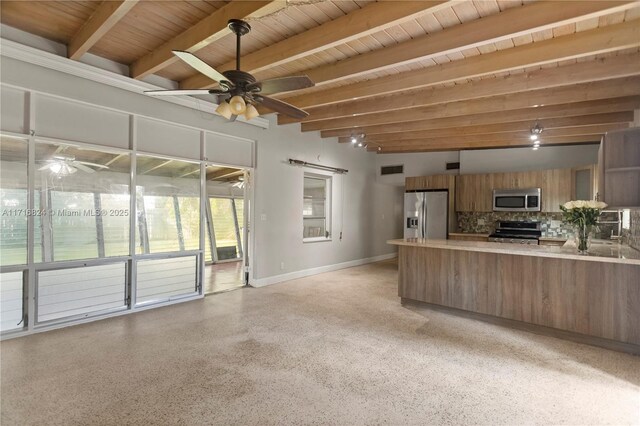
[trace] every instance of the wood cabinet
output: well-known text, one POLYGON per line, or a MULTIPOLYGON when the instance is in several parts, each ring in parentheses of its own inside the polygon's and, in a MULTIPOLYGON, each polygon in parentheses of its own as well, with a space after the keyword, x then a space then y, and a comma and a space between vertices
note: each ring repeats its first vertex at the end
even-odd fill
POLYGON ((475 174, 471 175, 461 175, 456 177, 456 210, 468 212, 487 212, 492 211, 492 203, 493 175, 489 174, 475 174))
POLYGON ((604 201, 611 207, 619 208, 640 207, 640 127, 618 131, 608 132, 603 139, 599 154, 599 163, 598 200, 604 201))
POLYGON ((554 169, 535 171, 500 173, 464 175, 457 176, 456 183, 456 210, 468 212, 492 212, 493 189, 508 189, 541 188, 542 194, 542 212, 560 212, 559 205, 571 199, 572 180, 571 169, 554 169))
POLYGON ((538 172, 542 181, 541 187, 542 195, 542 203, 541 207, 543 212, 560 212, 560 205, 565 203, 571 200, 572 184, 572 174, 571 169, 553 169, 538 172))
POLYGON ((427 190, 448 189, 453 194, 455 187, 455 175, 430 175, 432 176, 409 177, 405 179, 405 191, 418 190, 427 190))

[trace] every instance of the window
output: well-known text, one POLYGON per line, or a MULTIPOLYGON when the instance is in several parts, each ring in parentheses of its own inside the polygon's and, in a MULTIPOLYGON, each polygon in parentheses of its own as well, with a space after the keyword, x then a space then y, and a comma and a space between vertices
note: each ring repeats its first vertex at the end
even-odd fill
POLYGON ((196 163, 139 155, 137 159, 136 218, 136 253, 141 254, 198 250, 200 238, 200 165, 196 163))
POLYGON ((34 209, 43 213, 34 217, 34 262, 65 261, 83 259, 90 259, 129 255, 130 154, 126 153, 107 152, 70 145, 36 142, 35 147, 36 173, 35 180, 34 209))
POLYGON ((303 241, 321 241, 330 239, 330 231, 331 205, 330 201, 331 187, 331 177, 327 176, 305 173, 304 178, 303 205, 303 241))
POLYGON ((27 183, 27 143, 23 140, 2 136, 0 143, 1 166, 0 171, 0 203, 2 210, 0 217, 0 265, 4 266, 27 264, 27 205, 28 196, 27 183))

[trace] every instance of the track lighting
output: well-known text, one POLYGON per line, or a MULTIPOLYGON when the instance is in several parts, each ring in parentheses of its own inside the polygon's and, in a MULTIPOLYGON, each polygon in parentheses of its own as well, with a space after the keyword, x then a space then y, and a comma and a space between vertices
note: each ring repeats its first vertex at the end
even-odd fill
POLYGON ((534 142, 533 146, 533 150, 538 150, 539 146, 540 146, 540 142, 539 138, 542 133, 544 129, 537 121, 532 128, 531 126, 530 133, 530 140, 534 142))
POLYGON ((238 115, 242 114, 244 113, 246 109, 246 105, 245 101, 241 96, 237 95, 235 96, 234 96, 230 99, 229 104, 231 108, 233 114, 238 115))
POLYGON ((226 101, 222 101, 218 107, 217 106, 216 112, 222 116, 227 119, 230 119, 233 114, 233 112, 231 106, 226 101))

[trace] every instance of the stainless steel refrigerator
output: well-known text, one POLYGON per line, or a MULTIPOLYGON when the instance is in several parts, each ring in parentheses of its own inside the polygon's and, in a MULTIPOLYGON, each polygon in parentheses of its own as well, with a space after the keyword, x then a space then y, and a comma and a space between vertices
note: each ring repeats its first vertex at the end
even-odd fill
POLYGON ((405 193, 405 205, 404 238, 416 238, 447 239, 448 209, 448 191, 413 191, 405 193))

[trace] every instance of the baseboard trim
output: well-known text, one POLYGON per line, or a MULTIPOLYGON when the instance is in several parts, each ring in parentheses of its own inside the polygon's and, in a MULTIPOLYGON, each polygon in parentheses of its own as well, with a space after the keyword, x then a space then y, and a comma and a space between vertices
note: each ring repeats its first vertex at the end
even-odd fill
POLYGON ((397 252, 382 255, 335 264, 302 270, 289 273, 256 279, 251 279, 249 284, 253 287, 261 287, 314 275, 362 265, 375 262, 391 259, 397 257, 397 252))
POLYGON ((545 326, 527 323, 520 321, 497 317, 491 315, 468 311, 450 307, 405 298, 401 298, 401 304, 409 309, 427 309, 446 313, 458 316, 490 323, 496 325, 547 336, 603 348, 619 352, 623 352, 635 355, 640 355, 640 345, 624 342, 557 329, 545 326))

